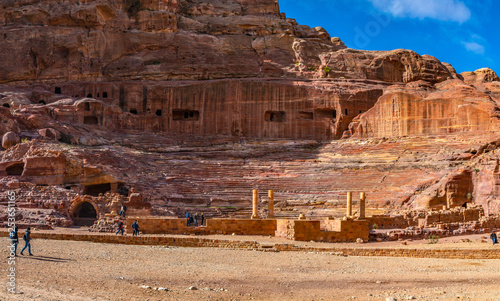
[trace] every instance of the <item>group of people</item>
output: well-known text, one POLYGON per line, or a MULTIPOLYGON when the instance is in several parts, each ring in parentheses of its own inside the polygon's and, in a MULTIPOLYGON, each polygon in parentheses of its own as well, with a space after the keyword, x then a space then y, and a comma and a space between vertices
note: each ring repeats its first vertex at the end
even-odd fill
MULTIPOLYGON (((26 248, 28 248, 29 255, 33 257, 33 255, 31 251, 31 236, 30 227, 27 227, 27 228, 24 235, 23 236, 23 240, 25 241, 25 245, 23 249, 22 249, 20 253, 22 256, 26 248)), ((14 253, 16 257, 17 255, 17 246, 19 241, 18 234, 18 228, 16 225, 13 230, 10 234, 10 238, 14 246, 14 253)))
MULTIPOLYGON (((137 220, 135 220, 132 225, 133 231, 133 236, 139 235, 139 226, 137 220)), ((115 235, 116 235, 121 232, 122 235, 124 235, 124 225, 123 221, 120 221, 118 225, 118 230, 115 235)))
POLYGON ((201 213, 201 215, 197 213, 193 216, 192 214, 191 216, 189 212, 186 212, 187 227, 188 226, 196 226, 194 227, 200 226, 204 226, 205 218, 203 213, 201 213))

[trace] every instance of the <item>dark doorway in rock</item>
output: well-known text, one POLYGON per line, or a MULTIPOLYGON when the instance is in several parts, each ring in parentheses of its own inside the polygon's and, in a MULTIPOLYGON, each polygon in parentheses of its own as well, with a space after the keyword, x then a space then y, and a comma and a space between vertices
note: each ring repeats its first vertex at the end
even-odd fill
POLYGON ((102 184, 98 184, 85 186, 83 194, 94 196, 99 196, 100 193, 104 194, 107 192, 111 191, 111 187, 110 183, 106 183, 102 184))
POLYGON ((62 87, 55 87, 55 94, 61 94, 62 93, 61 88, 62 87))
POLYGON ((46 105, 46 102, 43 100, 41 100, 37 103, 44 105, 46 105))
POLYGON ((80 226, 92 226, 97 219, 97 214, 96 210, 93 205, 88 202, 82 202, 82 203, 78 205, 74 212, 74 221, 75 225, 80 226))
POLYGON ((173 120, 193 121, 198 121, 199 119, 200 114, 199 111, 193 110, 173 110, 172 112, 173 120))
POLYGON ((95 116, 84 116, 84 124, 93 125, 98 125, 98 118, 95 116))
POLYGON ((8 108, 10 108, 10 105, 7 103, 5 103, 1 106, 8 108))
POLYGON ((135 115, 139 113, 138 112, 136 109, 130 109, 129 113, 130 111, 130 113, 135 115))
POLYGON ((98 92, 97 94, 97 98, 99 98, 100 97, 100 93, 98 92))
POLYGON ((24 163, 16 163, 7 167, 6 170, 7 175, 16 176, 21 176, 24 170, 24 163))
POLYGON ((103 92, 102 97, 103 98, 105 99, 109 97, 108 96, 107 92, 103 92))
POLYGON ((156 110, 155 114, 157 115, 155 116, 162 116, 162 110, 156 110))
POLYGON ((466 202, 460 207, 467 208, 467 204, 469 203, 466 202))
POLYGON ((266 111, 265 114, 265 121, 274 122, 285 122, 286 120, 286 112, 282 111, 266 111))
POLYGON ((87 94, 87 98, 92 98, 92 94, 87 94))
POLYGON ((120 195, 127 196, 129 195, 129 187, 127 186, 123 183, 119 183, 117 189, 117 191, 120 195))

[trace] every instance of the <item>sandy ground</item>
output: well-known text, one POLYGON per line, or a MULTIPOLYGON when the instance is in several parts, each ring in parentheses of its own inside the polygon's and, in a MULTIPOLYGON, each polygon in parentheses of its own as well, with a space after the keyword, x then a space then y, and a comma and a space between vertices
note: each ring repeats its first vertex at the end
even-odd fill
MULTIPOLYGON (((386 300, 387 296, 400 300, 500 300, 500 259, 489 260, 422 259, 378 257, 347 257, 326 253, 286 252, 270 252, 208 248, 186 248, 101 244, 86 242, 43 240, 33 240, 33 257, 21 256, 17 258, 16 279, 18 294, 9 294, 4 287, 0 292, 0 300, 253 300, 386 300), (160 287, 168 289, 168 291, 155 290, 160 287), (189 290, 192 285, 198 290, 189 290), (142 288, 143 284, 152 288, 142 288)), ((7 279, 7 247, 2 252, 1 269, 7 279)), ((448 245, 466 248, 480 243, 452 243, 448 245)), ((7 244, 7 238, 2 238, 3 244, 7 244)), ((480 244, 486 248, 493 247, 486 244, 480 244)), ((429 247, 422 243, 420 247, 429 247)))

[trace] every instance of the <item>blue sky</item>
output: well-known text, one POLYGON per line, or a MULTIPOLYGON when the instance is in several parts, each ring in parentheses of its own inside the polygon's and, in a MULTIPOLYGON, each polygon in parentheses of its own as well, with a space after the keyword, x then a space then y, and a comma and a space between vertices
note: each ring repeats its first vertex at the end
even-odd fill
POLYGON ((483 67, 489 67, 500 74, 500 26, 499 21, 500 1, 496 0, 279 0, 281 11, 286 13, 287 17, 296 19, 301 24, 313 27, 320 26, 326 29, 332 37, 340 37, 349 48, 372 50, 389 50, 401 48, 413 50, 420 54, 428 54, 434 56, 443 62, 447 62, 453 65, 458 72, 473 71, 483 67))

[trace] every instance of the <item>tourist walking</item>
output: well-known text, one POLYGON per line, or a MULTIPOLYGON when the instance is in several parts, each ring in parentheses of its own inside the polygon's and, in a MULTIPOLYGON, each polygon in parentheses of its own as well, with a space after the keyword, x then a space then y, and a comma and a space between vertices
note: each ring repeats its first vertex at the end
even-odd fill
POLYGON ((200 216, 201 221, 200 226, 204 226, 204 224, 205 218, 203 213, 201 213, 201 218, 200 216))
POLYGON ((25 234, 23 236, 23 240, 25 241, 25 245, 23 249, 22 249, 20 253, 22 256, 24 251, 27 247, 30 256, 34 256, 33 255, 31 252, 31 245, 30 243, 31 239, 30 232, 30 228, 29 226, 26 230, 25 234))
POLYGON ((121 220, 118 225, 118 230, 115 235, 116 235, 121 232, 122 236, 124 234, 123 223, 121 220))
POLYGON ((493 245, 495 245, 498 241, 498 239, 496 234, 493 230, 492 233, 491 232, 490 237, 492 240, 493 245))
POLYGON ((187 226, 191 225, 190 224, 190 216, 189 212, 186 212, 186 218, 187 226))
POLYGON ((17 251, 18 241, 18 228, 16 225, 13 230, 10 234, 10 238, 14 247, 14 253, 16 257, 17 255, 17 251))
POLYGON ((133 231, 133 236, 138 235, 139 235, 139 226, 137 222, 137 221, 136 219, 132 225, 133 231))
POLYGON ((122 214, 125 219, 125 215, 127 208, 122 202, 120 212, 119 211, 119 216, 122 216, 122 214))

